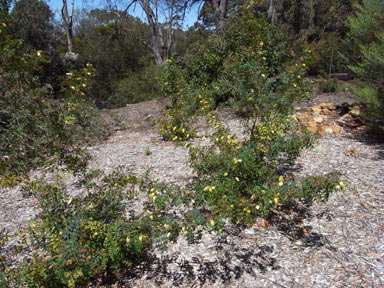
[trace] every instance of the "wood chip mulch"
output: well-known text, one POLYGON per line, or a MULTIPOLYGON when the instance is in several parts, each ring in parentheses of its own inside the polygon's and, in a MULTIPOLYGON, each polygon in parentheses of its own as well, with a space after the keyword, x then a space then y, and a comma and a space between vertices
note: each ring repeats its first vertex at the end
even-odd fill
MULTIPOLYGON (((339 134, 327 134, 316 140, 314 146, 303 151, 293 167, 294 173, 298 176, 322 174, 337 171, 343 174, 342 178, 346 186, 346 190, 333 193, 325 203, 318 203, 309 208, 297 207, 289 214, 277 211, 275 216, 270 219, 262 219, 253 226, 242 227, 227 225, 223 235, 204 232, 201 239, 197 244, 189 245, 182 236, 164 252, 154 250, 141 264, 124 276, 122 280, 107 284, 96 283, 91 287, 384 287, 384 144, 368 140, 360 135, 343 131, 339 134)), ((161 141, 155 129, 137 127, 119 131, 106 142, 90 149, 93 159, 93 166, 108 171, 121 165, 142 175, 148 168, 155 178, 175 183, 186 184, 194 174, 186 165, 188 155, 187 150, 161 141)), ((25 202, 15 189, 0 190, 0 229, 4 227, 11 231, 31 217, 33 202, 25 202), (21 206, 25 204, 27 216, 23 215, 21 206)), ((157 111, 152 101, 139 116, 146 120, 150 111, 157 111)), ((230 119, 225 123, 230 127, 238 127, 238 120, 230 119)), ((127 113, 136 106, 124 108, 127 113)))

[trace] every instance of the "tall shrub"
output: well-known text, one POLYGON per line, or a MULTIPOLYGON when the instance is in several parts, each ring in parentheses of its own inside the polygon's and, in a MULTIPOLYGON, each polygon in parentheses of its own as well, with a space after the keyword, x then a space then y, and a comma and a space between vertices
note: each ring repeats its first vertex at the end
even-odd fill
POLYGON ((377 0, 364 0, 359 4, 355 5, 356 11, 355 15, 348 18, 347 25, 351 31, 348 34, 348 42, 354 50, 352 55, 349 59, 352 63, 348 68, 357 75, 362 82, 358 84, 354 87, 354 94, 367 106, 364 115, 371 127, 379 131, 384 132, 384 5, 383 1, 377 0))

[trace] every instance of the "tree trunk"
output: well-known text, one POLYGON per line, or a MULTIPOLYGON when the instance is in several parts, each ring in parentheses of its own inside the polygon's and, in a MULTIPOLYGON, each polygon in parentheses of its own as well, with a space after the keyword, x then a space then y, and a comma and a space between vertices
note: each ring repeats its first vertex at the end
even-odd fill
MULTIPOLYGON (((151 42, 152 50, 154 54, 155 62, 156 64, 160 64, 164 63, 167 59, 167 57, 162 53, 165 48, 164 45, 163 35, 161 30, 160 23, 159 24, 157 13, 155 14, 153 10, 150 5, 150 0, 141 0, 140 2, 142 6, 142 7, 145 12, 151 32, 151 42)), ((157 1, 155 1, 155 7, 153 8, 157 9, 157 1)))
POLYGON ((275 5, 274 0, 270 0, 270 3, 268 11, 268 22, 273 25, 276 25, 277 20, 276 9, 275 5))
POLYGON ((67 44, 67 49, 69 53, 73 53, 73 39, 72 41, 73 35, 73 21, 74 5, 74 1, 76 0, 72 0, 70 14, 68 13, 67 0, 63 0, 62 15, 63 20, 66 28, 67 44))
POLYGON ((310 11, 309 18, 309 29, 312 33, 313 32, 315 25, 314 21, 315 15, 314 5, 313 0, 309 0, 309 7, 310 11))
POLYGON ((227 12, 227 8, 228 0, 208 0, 211 7, 213 11, 214 17, 215 26, 217 31, 221 30, 225 25, 225 20, 227 12))

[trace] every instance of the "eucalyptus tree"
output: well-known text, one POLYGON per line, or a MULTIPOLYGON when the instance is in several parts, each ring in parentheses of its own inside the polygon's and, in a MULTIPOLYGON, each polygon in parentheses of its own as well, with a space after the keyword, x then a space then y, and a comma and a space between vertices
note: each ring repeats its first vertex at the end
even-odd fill
POLYGON ((63 1, 63 5, 61 11, 63 21, 65 25, 67 44, 67 49, 68 53, 73 53, 73 18, 74 10, 75 0, 71 0, 70 4, 67 0, 61 0, 63 1), (70 5, 69 10, 68 7, 69 3, 70 5))

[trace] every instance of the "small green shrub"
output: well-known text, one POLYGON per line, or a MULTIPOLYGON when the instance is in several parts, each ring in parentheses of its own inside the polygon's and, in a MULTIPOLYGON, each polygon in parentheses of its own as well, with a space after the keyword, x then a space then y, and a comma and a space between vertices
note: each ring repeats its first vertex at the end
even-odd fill
POLYGON ((326 93, 336 92, 338 89, 338 85, 337 80, 333 79, 328 79, 330 80, 325 80, 320 83, 319 88, 321 92, 326 93))
POLYGON ((137 179, 132 176, 126 176, 118 173, 114 173, 103 178, 99 184, 86 185, 87 190, 86 194, 75 197, 70 197, 62 186, 41 181, 31 182, 25 189, 39 200, 42 211, 30 224, 31 243, 36 251, 31 259, 25 260, 15 279, 17 285, 26 285, 30 287, 73 287, 87 284, 92 278, 105 272, 110 273, 118 277, 123 269, 131 266, 137 263, 151 243, 151 233, 150 224, 152 220, 148 217, 136 217, 126 218, 124 201, 131 199, 135 196, 133 186, 137 184, 137 179))
POLYGON ((252 16, 247 11, 245 16, 233 20, 220 35, 212 36, 202 45, 198 46, 187 56, 185 61, 175 60, 168 61, 162 74, 159 78, 164 94, 170 97, 173 105, 165 112, 165 118, 161 125, 161 133, 165 139, 184 140, 194 135, 194 131, 190 127, 193 117, 201 115, 206 116, 214 109, 220 105, 230 105, 244 115, 259 117, 267 113, 288 113, 293 102, 308 96, 307 87, 303 79, 306 67, 304 62, 309 52, 304 52, 303 56, 296 56, 294 52, 288 49, 281 34, 272 26, 266 23, 264 19, 252 16))

